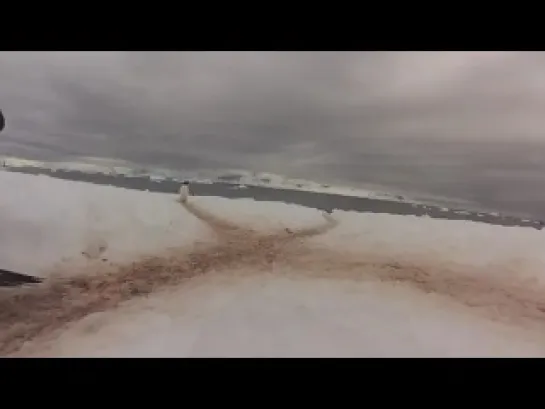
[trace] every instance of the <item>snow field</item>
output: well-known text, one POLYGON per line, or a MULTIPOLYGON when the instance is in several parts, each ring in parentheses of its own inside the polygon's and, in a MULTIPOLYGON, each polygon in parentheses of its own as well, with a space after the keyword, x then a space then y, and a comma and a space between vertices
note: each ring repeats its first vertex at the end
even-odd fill
MULTIPOLYGON (((191 204, 242 228, 252 228, 258 236, 247 233, 248 246, 264 235, 287 234, 272 238, 285 254, 272 264, 255 262, 263 255, 257 250, 254 258, 241 252, 239 260, 225 267, 217 266, 174 287, 161 288, 143 297, 135 297, 116 306, 91 313, 52 330, 43 330, 38 337, 31 337, 13 354, 23 356, 478 356, 545 356, 545 337, 540 327, 543 320, 540 301, 545 249, 545 233, 528 228, 502 227, 470 222, 352 212, 334 212, 338 226, 320 235, 291 240, 286 232, 325 223, 321 212, 283 203, 192 197, 191 204), (495 307, 510 320, 497 319, 481 310, 495 307)), ((131 262, 147 255, 160 255, 169 248, 184 248, 197 241, 229 251, 230 242, 216 236, 212 229, 177 203, 175 195, 150 193, 1 171, 0 186, 6 193, 0 202, 0 267, 43 277, 62 270, 63 274, 96 274, 99 281, 102 263, 116 265, 131 262)), ((0 332, 11 330, 0 323, 0 332)))

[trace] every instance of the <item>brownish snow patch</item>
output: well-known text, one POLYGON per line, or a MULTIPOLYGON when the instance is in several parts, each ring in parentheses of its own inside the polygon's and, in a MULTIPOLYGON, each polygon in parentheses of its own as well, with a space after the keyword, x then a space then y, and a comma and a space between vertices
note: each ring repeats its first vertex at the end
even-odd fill
POLYGON ((447 268, 444 260, 427 258, 419 261, 399 261, 377 256, 341 252, 323 248, 314 248, 308 246, 295 258, 290 260, 290 264, 303 274, 315 277, 356 280, 370 280, 411 286, 431 295, 445 296, 457 302, 467 306, 491 319, 524 327, 545 330, 545 289, 535 282, 514 277, 509 278, 496 273, 495 269, 457 266, 453 268, 447 268))
POLYGON ((299 249, 304 238, 323 233, 334 226, 335 222, 329 217, 319 226, 288 232, 259 233, 247 228, 234 225, 191 205, 185 205, 186 209, 203 221, 217 234, 217 243, 201 244, 185 249, 173 249, 160 256, 145 257, 138 261, 125 265, 108 267, 104 266, 101 271, 92 274, 67 277, 60 276, 41 285, 9 291, 0 291, 0 356, 17 352, 25 342, 51 333, 90 314, 115 308, 125 301, 150 294, 155 290, 176 285, 199 274, 240 266, 252 267, 258 270, 267 269, 274 263, 295 254, 299 249))

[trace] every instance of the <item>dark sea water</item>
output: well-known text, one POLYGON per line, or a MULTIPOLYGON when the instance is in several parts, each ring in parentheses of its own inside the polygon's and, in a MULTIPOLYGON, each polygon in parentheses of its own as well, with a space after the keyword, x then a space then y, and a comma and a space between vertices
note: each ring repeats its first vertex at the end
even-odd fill
MULTIPOLYGON (((405 142, 367 139, 365 143, 365 152, 343 150, 342 144, 335 153, 322 160, 317 160, 303 155, 295 157, 291 163, 282 154, 278 154, 278 165, 274 165, 274 161, 264 161, 261 167, 251 159, 252 154, 231 157, 226 151, 224 161, 218 162, 209 158, 222 155, 213 146, 204 154, 189 143, 184 151, 178 144, 157 140, 156 147, 150 146, 143 149, 130 146, 110 150, 115 158, 130 161, 132 167, 142 166, 148 169, 155 167, 173 169, 189 174, 208 173, 221 180, 228 178, 229 169, 246 169, 250 171, 263 171, 323 183, 344 185, 397 194, 428 203, 477 211, 498 212, 525 218, 545 219, 545 145, 537 143, 498 142, 494 143, 460 142, 442 142, 435 140, 416 139, 405 142)), ((108 141, 104 142, 104 152, 83 147, 77 140, 67 136, 57 140, 15 142, 6 137, 0 139, 0 150, 1 154, 48 161, 84 161, 87 156, 95 158, 111 158, 107 153, 108 141)))

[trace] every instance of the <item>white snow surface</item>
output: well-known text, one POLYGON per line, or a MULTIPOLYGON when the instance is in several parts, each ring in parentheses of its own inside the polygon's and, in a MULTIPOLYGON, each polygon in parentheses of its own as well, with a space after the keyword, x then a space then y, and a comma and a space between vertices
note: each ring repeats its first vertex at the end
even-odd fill
MULTIPOLYGON (((15 355, 24 356, 195 357, 267 357, 504 356, 545 356, 545 339, 539 309, 524 309, 538 299, 545 279, 545 232, 527 228, 494 226, 481 223, 338 211, 332 215, 340 223, 329 232, 306 239, 307 244, 323 251, 323 261, 276 264, 261 272, 253 265, 218 269, 142 297, 136 297, 115 308, 93 313, 46 336, 28 340, 15 355), (381 279, 381 268, 394 262, 407 267, 407 276, 416 268, 427 272, 427 288, 415 284, 419 280, 381 279), (530 302, 519 306, 502 299, 505 283, 521 283, 518 294, 528 294, 530 302), (459 278, 465 282, 451 291, 447 288, 459 278), (512 320, 498 319, 506 308, 512 320), (364 261, 359 265, 343 264, 343 260, 364 261), (486 306, 499 306, 495 314, 487 312, 486 306), (330 257, 328 251, 347 256, 330 257)), ((0 172, 0 187, 4 193, 0 202, 0 267, 45 277, 62 270, 63 274, 93 274, 91 267, 102 263, 128 263, 145 254, 158 254, 166 248, 216 240, 211 230, 176 201, 177 195, 159 194, 8 172, 0 172)), ((223 219, 259 231, 295 230, 323 223, 321 212, 294 205, 238 199, 191 197, 191 203, 223 219)), ((403 275, 404 270, 390 270, 403 275)))

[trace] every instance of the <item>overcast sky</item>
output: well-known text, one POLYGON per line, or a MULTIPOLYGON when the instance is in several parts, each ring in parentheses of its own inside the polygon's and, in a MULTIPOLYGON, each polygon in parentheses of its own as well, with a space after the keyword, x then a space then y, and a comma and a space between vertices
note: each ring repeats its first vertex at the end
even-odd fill
POLYGON ((429 138, 435 141, 478 141, 492 144, 500 141, 545 142, 545 54, 514 52, 40 52, 0 52, 0 106, 6 115, 7 127, 2 136, 5 147, 27 144, 54 154, 110 157, 169 165, 263 169, 269 171, 303 173, 305 169, 320 169, 372 160, 376 152, 407 155, 414 138, 429 138))

